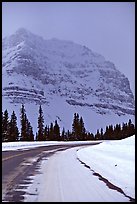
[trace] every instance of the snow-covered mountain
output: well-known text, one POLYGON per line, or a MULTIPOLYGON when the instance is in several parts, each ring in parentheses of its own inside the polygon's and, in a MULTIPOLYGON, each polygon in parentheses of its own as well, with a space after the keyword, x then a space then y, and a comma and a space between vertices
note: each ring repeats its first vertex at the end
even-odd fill
POLYGON ((28 117, 32 123, 35 132, 37 128, 37 121, 39 104, 42 105, 46 124, 50 123, 57 119, 62 127, 64 126, 67 129, 71 129, 71 125, 74 113, 77 112, 83 117, 87 129, 94 132, 97 128, 104 127, 104 125, 114 123, 127 121, 130 117, 134 121, 134 99, 128 79, 118 70, 112 62, 106 61, 104 57, 92 51, 86 47, 69 41, 65 41, 56 39, 46 40, 34 34, 23 28, 21 28, 14 34, 2 40, 2 99, 3 101, 2 106, 4 111, 6 108, 10 111, 15 110, 19 119, 20 108, 22 103, 25 104, 28 117))

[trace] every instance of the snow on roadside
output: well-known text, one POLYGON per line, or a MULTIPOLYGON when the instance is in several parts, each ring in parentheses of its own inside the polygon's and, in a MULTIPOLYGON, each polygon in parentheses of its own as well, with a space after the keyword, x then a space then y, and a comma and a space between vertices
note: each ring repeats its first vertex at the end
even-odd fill
POLYGON ((47 159, 43 159, 40 164, 39 172, 35 175, 29 177, 29 180, 32 180, 31 184, 27 185, 25 189, 24 199, 23 202, 129 202, 129 198, 126 197, 117 191, 110 189, 102 182, 96 177, 92 175, 90 171, 83 167, 77 159, 77 150, 81 147, 75 147, 66 150, 57 152, 52 156, 47 159))
POLYGON ((83 162, 89 166, 93 170, 97 173, 98 173, 102 176, 107 179, 113 184, 121 188, 124 192, 124 193, 133 198, 135 198, 135 135, 128 138, 122 140, 116 141, 105 141, 101 144, 90 147, 83 148, 77 151, 78 158, 83 162))
POLYGON ((67 142, 59 141, 30 141, 32 142, 24 141, 18 141, 16 142, 3 142, 2 145, 2 151, 7 151, 16 150, 25 149, 23 150, 27 149, 43 146, 56 145, 71 144, 69 145, 74 144, 84 144, 97 143, 97 141, 65 141, 67 142))
POLYGON ((22 141, 21 142, 17 141, 18 142, 6 142, 2 143, 2 151, 18 150, 21 149, 28 149, 37 147, 41 146, 54 145, 58 143, 59 142, 54 141, 56 142, 51 141, 45 142, 41 141, 37 142, 39 141, 34 141, 30 142, 22 141))

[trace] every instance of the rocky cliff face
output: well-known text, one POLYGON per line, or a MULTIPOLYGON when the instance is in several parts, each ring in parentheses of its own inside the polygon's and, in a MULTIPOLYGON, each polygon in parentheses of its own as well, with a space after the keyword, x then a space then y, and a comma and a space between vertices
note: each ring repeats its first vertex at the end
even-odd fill
POLYGON ((10 104, 34 104, 38 105, 41 104, 52 108, 50 104, 56 103, 56 97, 60 98, 60 103, 66 104, 67 108, 81 107, 83 111, 87 108, 99 114, 108 114, 113 113, 117 115, 134 115, 134 98, 130 88, 129 80, 118 70, 112 62, 106 61, 104 57, 92 51, 86 47, 69 41, 63 41, 55 39, 46 40, 22 28, 8 38, 3 39, 2 44, 2 98, 10 104))

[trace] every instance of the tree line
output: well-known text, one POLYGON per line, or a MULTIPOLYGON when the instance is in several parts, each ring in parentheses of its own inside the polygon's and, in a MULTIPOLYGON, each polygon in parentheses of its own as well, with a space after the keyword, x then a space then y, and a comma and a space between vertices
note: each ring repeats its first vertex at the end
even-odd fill
POLYGON ((15 112, 13 111, 10 118, 7 109, 3 112, 2 113, 2 142, 23 141, 35 141, 33 140, 40 141, 75 141, 96 140, 117 140, 126 138, 135 134, 135 127, 130 118, 128 122, 129 123, 123 123, 122 126, 119 124, 106 126, 106 128, 104 132, 103 133, 103 128, 97 130, 96 134, 91 133, 87 131, 86 131, 84 123, 82 116, 80 117, 78 113, 74 113, 74 115, 72 123, 72 129, 71 131, 67 130, 66 132, 64 127, 62 131, 61 131, 58 123, 57 120, 49 125, 44 126, 44 118, 43 111, 41 105, 39 106, 38 123, 38 130, 34 136, 33 129, 33 128, 30 122, 27 117, 25 106, 22 104, 20 112, 20 120, 21 126, 20 133, 17 124, 17 118, 15 112))
POLYGON ((129 119, 128 123, 123 123, 122 126, 119 124, 114 125, 116 126, 111 125, 107 126, 106 127, 104 134, 103 131, 102 127, 99 132, 99 128, 97 131, 95 135, 95 140, 118 140, 126 138, 131 136, 135 134, 135 127, 131 120, 132 119, 129 119))

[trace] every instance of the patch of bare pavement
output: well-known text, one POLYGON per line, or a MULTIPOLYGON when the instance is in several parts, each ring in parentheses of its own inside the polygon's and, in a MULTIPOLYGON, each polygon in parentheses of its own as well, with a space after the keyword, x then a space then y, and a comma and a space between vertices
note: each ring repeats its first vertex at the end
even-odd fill
MULTIPOLYGON (((5 202, 23 202, 24 200, 24 196, 26 193, 25 189, 26 189, 28 185, 32 183, 32 181, 30 177, 40 173, 39 169, 40 167, 40 161, 44 160, 48 160, 47 159, 58 151, 62 151, 75 146, 82 146, 82 144, 76 145, 78 144, 74 145, 54 145, 42 147, 33 148, 29 150, 8 151, 2 152, 2 201, 5 202)), ((89 143, 85 145, 91 145, 89 143)))

